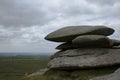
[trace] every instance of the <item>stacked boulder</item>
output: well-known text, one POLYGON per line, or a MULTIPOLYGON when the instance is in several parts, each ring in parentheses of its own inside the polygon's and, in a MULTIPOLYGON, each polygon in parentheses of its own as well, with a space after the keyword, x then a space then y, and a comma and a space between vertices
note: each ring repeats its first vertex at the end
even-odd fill
POLYGON ((120 49, 119 44, 120 46, 120 41, 118 40, 111 39, 106 36, 108 36, 112 35, 114 33, 114 29, 104 26, 71 26, 63 28, 62 28, 51 33, 46 36, 45 39, 48 40, 56 42, 64 42, 55 48, 61 50, 57 52, 51 57, 51 61, 48 64, 48 66, 50 69, 65 70, 81 69, 96 68, 109 66, 120 65, 120 49))

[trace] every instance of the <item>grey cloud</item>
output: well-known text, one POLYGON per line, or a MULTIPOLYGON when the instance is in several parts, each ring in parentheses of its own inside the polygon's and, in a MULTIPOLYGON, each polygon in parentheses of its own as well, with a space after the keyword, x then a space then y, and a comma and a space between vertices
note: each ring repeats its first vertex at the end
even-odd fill
POLYGON ((111 16, 120 16, 120 9, 119 11, 120 5, 120 0, 86 0, 87 3, 93 5, 94 5, 93 8, 93 9, 95 13, 95 14, 100 15, 106 16, 104 15, 111 16), (94 9, 94 7, 95 7, 95 8, 94 9))
POLYGON ((42 33, 40 31, 40 27, 36 26, 38 27, 34 26, 36 27, 31 26, 33 27, 21 27, 16 29, 10 28, 6 28, 5 26, 1 26, 3 27, 0 27, 0 44, 3 43, 1 44, 8 43, 14 43, 12 44, 21 43, 36 43, 41 41, 42 39, 43 41, 42 33))
POLYGON ((20 0, 19 1, 15 0, 10 0, 12 1, 8 0, 0 0, 0 24, 6 26, 10 27, 9 26, 15 27, 14 26, 18 27, 16 26, 26 26, 37 25, 41 25, 47 23, 47 21, 51 20, 51 17, 48 17, 45 11, 44 12, 44 7, 40 5, 38 6, 39 8, 40 9, 36 8, 35 3, 25 3, 24 1, 20 0))
POLYGON ((60 0, 62 1, 57 0, 60 2, 56 3, 59 5, 55 6, 52 6, 50 10, 51 10, 55 13, 56 13, 57 16, 55 17, 67 18, 76 16, 85 15, 89 15, 94 14, 94 11, 91 6, 88 5, 87 2, 86 2, 83 0, 60 0))
POLYGON ((35 25, 41 25, 39 26, 46 24, 51 21, 54 20, 59 17, 65 18, 70 17, 82 15, 94 15, 98 14, 105 15, 111 15, 113 14, 118 15, 120 14, 119 7, 120 9, 119 3, 118 5, 119 0, 86 0, 68 0, 64 0, 58 1, 60 0, 52 1, 43 0, 45 1, 39 0, 37 0, 33 2, 33 0, 28 0, 22 1, 24 0, 0 0, 0 24, 9 27, 21 27, 19 26, 25 27, 35 25), (116 4, 116 6, 112 6, 103 7, 103 5, 113 5, 111 4, 116 4), (93 8, 95 7, 90 5, 92 4, 96 4, 97 9, 93 8), (107 12, 110 11, 109 13, 107 12), (100 5, 102 6, 99 6, 100 5))
POLYGON ((88 5, 83 1, 73 0, 69 0, 69 3, 68 0, 64 1, 62 1, 60 5, 61 12, 63 12, 63 14, 67 14, 65 16, 71 17, 69 16, 83 15, 87 15, 94 14, 94 11, 90 8, 92 7, 87 7, 88 5), (63 6, 64 6, 64 7, 63 8, 63 6), (61 9, 61 7, 62 7, 62 8, 61 9))
POLYGON ((111 6, 115 5, 115 4, 120 2, 120 0, 85 0, 91 3, 100 5, 105 6, 111 6))

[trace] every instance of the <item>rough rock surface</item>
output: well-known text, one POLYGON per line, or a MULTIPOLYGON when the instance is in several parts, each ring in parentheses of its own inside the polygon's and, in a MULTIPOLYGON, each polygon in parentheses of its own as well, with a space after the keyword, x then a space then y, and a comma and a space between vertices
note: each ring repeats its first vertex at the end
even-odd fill
POLYGON ((120 80, 120 68, 113 73, 112 74, 99 77, 92 79, 89 80, 120 80))
POLYGON ((68 42, 69 43, 64 43, 59 45, 59 46, 56 47, 56 49, 64 50, 69 49, 73 49, 72 43, 68 42))
POLYGON ((78 49, 69 49, 64 51, 60 51, 56 52, 52 57, 51 55, 51 59, 61 57, 74 57, 78 56, 91 55, 97 55, 95 56, 99 55, 106 54, 109 52, 109 49, 103 48, 80 48, 78 49))
POLYGON ((81 48, 86 47, 110 47, 114 44, 113 43, 108 37, 101 35, 82 35, 84 36, 79 36, 72 40, 72 43, 73 47, 78 48, 83 47, 81 48))
POLYGON ((68 26, 70 27, 65 27, 55 31, 47 35, 45 38, 47 40, 58 42, 66 42, 70 41, 76 37, 82 35, 90 34, 103 35, 107 36, 113 34, 114 32, 115 31, 111 28, 110 28, 103 26, 68 26))
POLYGON ((113 45, 114 46, 119 46, 120 44, 120 40, 118 40, 112 39, 113 45))
POLYGON ((78 49, 68 50, 58 53, 56 53, 60 56, 55 57, 48 63, 48 67, 52 69, 63 69, 65 70, 76 69, 89 68, 98 67, 111 66, 120 64, 120 49, 111 49, 99 48, 95 50, 95 48, 93 49, 82 49, 84 50, 80 49, 82 50, 78 49))

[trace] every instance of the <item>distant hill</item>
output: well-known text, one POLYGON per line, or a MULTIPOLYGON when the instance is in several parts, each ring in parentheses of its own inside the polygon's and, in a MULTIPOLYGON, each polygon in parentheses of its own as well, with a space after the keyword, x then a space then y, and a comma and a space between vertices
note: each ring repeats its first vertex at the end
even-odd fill
POLYGON ((5 58, 9 57, 16 58, 45 58, 46 56, 46 58, 50 56, 50 55, 46 53, 41 53, 43 54, 39 53, 0 53, 0 58, 5 58))

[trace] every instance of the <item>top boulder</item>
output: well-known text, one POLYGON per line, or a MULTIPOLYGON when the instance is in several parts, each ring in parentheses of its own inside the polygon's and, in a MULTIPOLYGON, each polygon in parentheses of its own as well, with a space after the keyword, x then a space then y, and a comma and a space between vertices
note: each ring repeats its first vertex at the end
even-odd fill
POLYGON ((97 35, 101 35, 108 36, 114 33, 114 29, 106 27, 107 26, 68 26, 70 27, 65 27, 55 31, 47 35, 45 38, 47 40, 58 42, 67 42, 71 41, 78 36, 83 35, 89 35, 87 34, 91 35, 92 34, 97 35))

